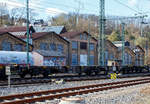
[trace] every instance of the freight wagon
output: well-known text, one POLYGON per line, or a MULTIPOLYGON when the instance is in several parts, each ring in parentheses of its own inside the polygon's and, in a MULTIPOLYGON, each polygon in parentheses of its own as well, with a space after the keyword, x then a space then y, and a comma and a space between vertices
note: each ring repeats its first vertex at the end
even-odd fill
MULTIPOLYGON (((47 64, 45 66, 45 63, 42 56, 36 52, 29 52, 29 65, 25 64, 27 63, 27 53, 25 52, 6 51, 0 51, 0 78, 6 78, 5 69, 6 66, 10 66, 11 68, 11 72, 14 74, 16 74, 23 78, 25 75, 29 74, 31 77, 36 75, 40 75, 40 74, 44 76, 44 77, 48 77, 49 74, 58 73, 72 73, 80 75, 84 73, 84 74, 89 75, 96 75, 100 73, 106 74, 107 75, 111 70, 112 72, 112 68, 111 64, 110 66, 101 67, 103 66, 70 66, 72 65, 66 66, 67 65, 61 66, 53 64, 47 64)), ((149 67, 147 66, 117 66, 115 72, 120 73, 129 73, 140 72, 149 71, 149 67)))
POLYGON ((27 53, 25 52, 7 51, 0 51, 0 78, 4 78, 6 77, 5 72, 5 68, 6 66, 10 66, 11 68, 11 72, 14 74, 16 74, 23 78, 25 75, 30 74, 32 76, 38 75, 41 74, 45 77, 46 77, 50 74, 55 73, 75 73, 79 74, 79 75, 83 73, 83 72, 89 75, 91 72, 92 70, 92 73, 98 73, 98 68, 94 66, 89 67, 85 66, 69 66, 63 65, 65 66, 60 66, 51 62, 44 61, 44 59, 41 55, 36 52, 29 52, 29 65, 27 65, 27 53))
POLYGON ((51 64, 47 63, 47 61, 44 61, 43 57, 39 54, 36 52, 29 52, 29 63, 27 66, 27 52, 23 52, 9 51, 0 51, 0 76, 1 76, 0 78, 4 78, 6 77, 5 72, 5 68, 6 66, 10 66, 11 67, 11 71, 13 74, 17 74, 21 76, 22 77, 23 77, 27 74, 30 74, 31 76, 36 75, 42 74, 44 77, 48 76, 48 74, 53 72, 54 73, 58 72, 59 66, 55 66, 51 61, 51 64), (50 66, 45 66, 45 65, 49 65, 50 66))

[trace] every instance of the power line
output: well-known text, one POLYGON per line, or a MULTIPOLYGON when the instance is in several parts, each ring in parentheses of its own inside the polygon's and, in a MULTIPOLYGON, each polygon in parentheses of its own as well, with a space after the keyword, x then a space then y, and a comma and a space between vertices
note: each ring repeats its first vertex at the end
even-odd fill
MULTIPOLYGON (((49 2, 45 2, 47 3, 43 5, 45 5, 48 7, 49 5, 48 4, 60 5, 61 6, 66 8, 77 9, 77 8, 70 6, 62 4, 49 2)), ((36 6, 37 8, 39 8, 37 7, 47 9, 43 6, 42 7, 41 4, 39 3, 35 3, 38 4, 36 6), (39 5, 41 6, 37 6, 38 5, 39 5)), ((16 2, 17 4, 17 2, 13 0, 8 0, 12 2, 16 2)), ((92 9, 89 9, 85 8, 85 10, 89 10, 88 11, 92 9)), ((97 12, 99 11, 93 10, 91 11, 97 12)), ((30 5, 34 7, 35 7, 35 5, 33 6, 34 5, 30 5)), ((30 9, 31 8, 33 7, 30 7, 30 9)), ((22 2, 21 4, 23 4, 22 2)), ((55 12, 57 12, 56 10, 55 12)), ((35 8, 33 8, 33 9, 34 9, 35 8)), ((54 10, 53 9, 53 11, 54 11, 54 10)))
POLYGON ((125 4, 121 2, 118 0, 113 0, 116 2, 124 6, 133 11, 141 14, 142 13, 138 11, 125 4))
MULTIPOLYGON (((55 3, 47 1, 46 4, 50 4, 59 5, 63 7, 68 8, 77 9, 79 7, 73 7, 68 5, 57 3, 55 3)), ((85 8, 84 9, 89 11, 90 10, 92 9, 85 8)), ((99 11, 93 10, 91 11, 97 12, 99 11)), ((42 5, 38 3, 37 3, 35 4, 42 5)), ((91 5, 89 6, 94 7, 96 6, 91 6, 91 5)), ((72 5, 73 5, 73 4, 72 3, 72 5)))
MULTIPOLYGON (((35 5, 31 7, 28 8, 36 10, 36 9, 39 9, 39 10, 46 10, 46 8, 43 7, 40 7, 40 6, 35 6, 35 5)), ((55 14, 58 14, 58 12, 54 10, 47 10, 48 11, 55 14)), ((10 2, 15 2, 15 1, 12 0, 9 0, 10 2)), ((9 4, 9 5, 16 6, 17 5, 9 4)), ((21 3, 22 5, 26 5, 24 3, 21 3)), ((17 7, 20 7, 20 6, 17 6, 17 7)), ((25 6, 22 6, 25 7, 25 6)), ((16 2, 17 3, 17 2, 16 2)))
POLYGON ((98 7, 98 5, 95 5, 91 3, 86 2, 86 3, 79 1, 81 0, 75 0, 81 2, 83 4, 88 4, 90 6, 94 7, 98 7))
MULTIPOLYGON (((48 7, 48 4, 52 4, 61 6, 67 8, 77 9, 77 7, 75 7, 63 4, 50 2, 51 1, 47 1, 46 3, 48 7)), ((84 8, 86 10, 90 10, 92 9, 84 8)), ((36 4, 41 5, 40 3, 36 3, 36 4)), ((91 10, 97 12, 99 11, 93 10, 91 10)), ((91 6, 91 5, 89 6, 94 7, 96 6, 91 6)), ((73 3, 72 5, 74 5, 73 3)), ((44 5, 45 5, 45 4, 44 3, 44 5)))

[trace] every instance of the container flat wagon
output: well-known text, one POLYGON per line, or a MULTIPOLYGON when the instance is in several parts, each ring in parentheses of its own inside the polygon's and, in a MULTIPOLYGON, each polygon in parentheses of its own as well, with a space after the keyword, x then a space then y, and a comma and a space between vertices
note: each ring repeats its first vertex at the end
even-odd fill
POLYGON ((8 77, 6 75, 5 69, 6 71, 6 66, 10 66, 12 74, 14 74, 18 75, 22 78, 24 78, 28 73, 30 76, 43 75, 44 77, 48 77, 48 75, 55 73, 74 73, 80 75, 84 74, 89 75, 96 75, 102 73, 106 75, 110 72, 123 73, 132 73, 145 72, 149 72, 149 66, 115 66, 115 71, 114 69, 113 71, 114 67, 113 69, 114 66, 108 65, 110 66, 101 67, 103 66, 70 66, 72 65, 64 66, 49 66, 45 65, 43 60, 38 58, 34 53, 30 52, 29 55, 29 62, 28 66, 26 63, 27 57, 26 59, 27 53, 25 52, 0 51, 0 79, 8 77))

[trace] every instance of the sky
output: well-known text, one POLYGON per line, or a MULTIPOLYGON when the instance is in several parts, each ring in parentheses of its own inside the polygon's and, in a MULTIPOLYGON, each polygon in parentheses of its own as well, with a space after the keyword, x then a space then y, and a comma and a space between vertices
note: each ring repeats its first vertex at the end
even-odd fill
MULTIPOLYGON (((35 17, 38 19, 45 19, 48 17, 53 17, 58 15, 62 13, 68 14, 70 12, 77 12, 87 14, 94 14, 98 15, 99 13, 99 0, 29 0, 29 7, 33 9, 34 9, 34 11, 38 13, 38 16, 35 17)), ((105 15, 125 16, 130 16, 130 17, 140 13, 150 15, 150 0, 105 0, 105 15)), ((6 2, 7 4, 8 9, 10 9, 18 7, 25 7, 26 5, 26 0, 0 0, 0 2, 6 2)))

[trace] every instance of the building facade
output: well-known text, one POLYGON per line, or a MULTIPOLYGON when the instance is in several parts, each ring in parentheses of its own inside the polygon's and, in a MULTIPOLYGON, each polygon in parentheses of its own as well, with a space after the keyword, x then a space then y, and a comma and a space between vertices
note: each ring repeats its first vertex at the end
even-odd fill
MULTIPOLYGON (((105 65, 107 66, 108 65, 108 61, 115 61, 119 58, 117 57, 118 55, 118 49, 111 41, 107 40, 105 42, 105 65)), ((111 66, 111 65, 110 64, 110 66, 111 66)))
MULTIPOLYGON (((127 66, 134 66, 135 60, 135 54, 132 49, 128 48, 130 47, 125 47, 124 54, 124 65, 127 66)), ((123 62, 122 57, 122 52, 121 48, 118 48, 118 60, 120 60, 122 66, 123 63, 121 62, 123 62)))
POLYGON ((133 49, 133 50, 136 56, 135 57, 135 66, 143 66, 144 64, 145 51, 138 45, 133 49))
MULTIPOLYGON (((67 32, 65 28, 63 27, 59 28, 53 27, 43 28, 42 30, 46 32, 35 32, 39 29, 34 29, 31 25, 30 29, 30 33, 32 33, 32 35, 30 35, 30 39, 29 50, 32 51, 36 52, 42 56, 43 58, 43 65, 54 66, 74 65, 74 66, 78 65, 81 66, 94 65, 98 65, 98 42, 95 38, 91 37, 91 35, 85 31, 73 32, 67 32), (54 32, 47 32, 52 29, 53 30, 57 29, 55 30, 60 33, 59 35, 54 32), (57 30, 62 30, 60 31, 57 30)), ((0 31, 0 50, 5 51, 16 51, 25 52, 26 50, 26 27, 12 27, 10 28, 1 28, 0 31)), ((144 51, 139 45, 134 48, 131 49, 130 43, 127 40, 125 43, 124 65, 133 65, 140 66, 144 65, 145 52, 144 51)), ((122 62, 122 41, 112 42, 106 39, 105 44, 105 65, 108 65, 108 61, 116 61, 122 62)))
POLYGON ((59 35, 55 34, 57 33, 52 32, 46 33, 48 32, 43 32, 41 33, 34 33, 32 36, 33 41, 32 43, 34 47, 34 51, 38 52, 40 54, 44 57, 44 65, 49 66, 63 66, 68 65, 70 64, 68 58, 69 60, 69 42, 63 38, 59 35))
POLYGON ((61 34, 61 36, 69 40, 71 44, 70 45, 70 59, 71 65, 76 65, 87 66, 88 64, 91 65, 97 65, 97 40, 95 38, 91 37, 92 36, 85 31, 82 32, 67 32, 63 34, 61 34), (88 43, 88 38, 90 42, 89 41, 89 46, 88 43), (88 52, 89 50, 89 54, 88 52), (89 58, 89 62, 88 60, 89 58))
POLYGON ((117 57, 119 57, 117 59, 119 60, 121 65, 124 64, 126 66, 134 66, 135 60, 135 54, 133 50, 131 49, 130 44, 127 40, 125 43, 124 50, 124 62, 123 64, 122 55, 122 41, 117 41, 112 43, 117 47, 118 47, 117 57))
MULTIPOLYGON (((21 51, 25 52, 26 50, 26 42, 19 38, 7 32, 3 33, 1 33, 0 36, 0 50, 5 51, 21 51)), ((32 51, 33 50, 33 46, 29 44, 29 50, 32 51)))

